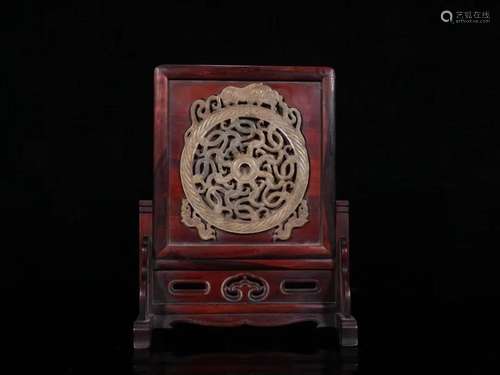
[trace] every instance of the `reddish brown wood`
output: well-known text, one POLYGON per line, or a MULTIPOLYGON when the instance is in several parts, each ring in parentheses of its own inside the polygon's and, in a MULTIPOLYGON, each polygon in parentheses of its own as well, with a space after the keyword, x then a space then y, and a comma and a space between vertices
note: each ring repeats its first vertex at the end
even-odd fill
MULTIPOLYGON (((222 303, 218 304, 214 303, 207 304, 191 303, 168 303, 164 304, 154 305, 153 311, 155 315, 170 314, 189 314, 198 315, 200 321, 204 315, 221 314, 232 314, 236 313, 245 314, 255 314, 264 313, 287 314, 292 310, 297 318, 299 313, 321 313, 334 312, 335 303, 320 303, 316 304, 298 303, 277 303, 253 304, 249 303, 237 304, 222 303)), ((251 324, 253 319, 249 318, 247 324, 251 324)), ((270 326, 277 322, 269 322, 270 326)), ((276 318, 279 320, 279 316, 276 318)))
POLYGON ((227 81, 237 79, 251 81, 261 81, 265 80, 272 81, 317 81, 324 77, 328 77, 333 75, 333 69, 329 67, 316 67, 276 66, 248 66, 226 65, 200 65, 196 66, 182 65, 162 65, 157 68, 162 74, 174 80, 220 80, 227 81))
POLYGON ((256 312, 250 313, 241 313, 233 312, 202 314, 191 314, 184 312, 177 314, 172 313, 166 314, 154 314, 154 327, 161 328, 171 328, 180 323, 188 323, 206 326, 234 327, 246 325, 248 326, 265 327, 282 326, 306 321, 315 323, 319 327, 331 327, 335 325, 335 314, 334 309, 325 309, 307 310, 299 306, 299 311, 294 310, 293 305, 287 305, 285 310, 296 312, 290 313, 283 311, 271 313, 256 312))
MULTIPOLYGON (((286 259, 299 258, 310 258, 331 256, 331 250, 323 246, 317 245, 304 244, 300 246, 295 245, 277 244, 270 245, 248 244, 243 245, 231 244, 220 244, 221 240, 219 239, 216 246, 208 252, 205 244, 194 245, 189 244, 177 245, 169 245, 157 253, 157 258, 182 259, 208 259, 212 258, 221 259, 244 259, 248 258, 252 259, 275 258, 282 259, 284 256, 286 259)), ((268 242, 271 235, 267 232, 264 233, 268 233, 268 242)), ((299 232, 300 228, 295 230, 299 232)))
POLYGON ((150 320, 151 312, 151 273, 152 253, 151 249, 152 227, 152 201, 140 201, 139 204, 139 291, 139 312, 138 317, 134 324, 133 330, 134 334, 134 349, 141 349, 149 348, 151 337, 151 324, 150 320))
POLYGON ((336 325, 339 337, 339 341, 342 346, 358 346, 357 331, 357 322, 351 314, 351 293, 350 288, 349 265, 349 205, 348 201, 337 201, 337 230, 336 234, 337 242, 336 263, 338 266, 336 272, 336 300, 339 306, 336 316, 336 325))
MULTIPOLYGON (((168 76, 157 90, 163 90, 164 85, 168 85, 169 97, 168 114, 161 109, 157 119, 157 127, 164 128, 166 124, 175 124, 159 134, 164 141, 155 151, 155 159, 159 165, 154 169, 160 173, 155 174, 155 188, 162 192, 159 196, 163 199, 162 207, 155 207, 155 250, 157 258, 279 258, 318 257, 331 258, 331 240, 327 235, 321 222, 326 220, 326 207, 321 204, 321 185, 323 169, 326 165, 323 161, 321 140, 323 136, 322 130, 328 132, 329 126, 322 129, 322 81, 263 82, 269 84, 287 99, 288 104, 302 109, 303 122, 308 125, 303 128, 309 153, 310 169, 310 179, 307 193, 310 215, 308 225, 295 229, 293 238, 285 243, 269 245, 269 239, 272 235, 272 230, 251 235, 246 235, 243 243, 240 235, 220 231, 213 244, 218 244, 207 252, 205 241, 199 239, 196 232, 182 224, 180 218, 181 203, 184 196, 179 175, 179 161, 184 141, 184 133, 190 127, 189 108, 191 103, 200 98, 204 98, 219 92, 228 85, 242 86, 248 84, 245 77, 236 76, 232 81, 219 81, 172 79, 168 76), (166 162, 161 155, 169 155, 166 162), (164 169, 168 171, 167 175, 163 176, 164 169)), ((162 77, 161 72, 172 72, 172 68, 165 69, 159 68, 156 73, 162 77)))
POLYGON ((332 270, 334 267, 334 262, 332 258, 324 259, 240 259, 235 260, 231 259, 158 259, 154 262, 157 270, 222 270, 233 269, 237 270, 244 269, 257 269, 261 270, 270 269, 288 269, 293 270, 306 269, 318 270, 323 269, 332 270))
MULTIPOLYGON (((209 271, 163 271, 155 272, 155 283, 154 298, 155 303, 191 303, 195 302, 210 303, 227 303, 220 292, 224 280, 238 273, 251 274, 266 281, 269 285, 267 297, 261 301, 266 303, 251 305, 259 308, 275 302, 279 303, 334 302, 332 272, 327 270, 292 270, 240 271, 229 268, 225 270, 209 271), (188 294, 172 294, 167 285, 177 280, 203 281, 209 284, 209 292, 192 292, 188 294), (281 284, 285 281, 293 281, 296 280, 308 280, 317 282, 319 290, 305 290, 301 292, 292 293, 284 291, 281 284)), ((241 302, 248 302, 246 296, 241 302)), ((231 305, 239 308, 239 305, 231 305)))
POLYGON ((331 68, 319 67, 206 66, 160 66, 155 71, 154 184, 154 196, 153 215, 147 203, 141 203, 140 224, 140 302, 139 317, 134 327, 136 348, 147 348, 149 344, 151 329, 171 327, 173 323, 184 322, 208 325, 234 326, 244 324, 270 326, 310 320, 321 326, 338 326, 340 344, 349 346, 357 344, 355 319, 351 317, 348 265, 349 240, 348 235, 348 203, 341 200, 336 206, 335 189, 334 74, 331 68), (185 132, 190 126, 189 109, 192 101, 219 93, 226 85, 243 86, 251 82, 263 82, 279 92, 290 106, 299 108, 303 118, 303 132, 309 154, 310 176, 306 197, 309 207, 309 223, 295 230, 290 240, 283 242, 270 241, 272 230, 243 236, 219 231, 216 240, 206 241, 199 239, 197 232, 181 223, 180 206, 183 196, 179 172, 179 166, 185 132), (286 280, 296 280, 296 285, 310 285, 291 292, 282 286, 286 280), (188 285, 193 290, 181 290, 188 285))

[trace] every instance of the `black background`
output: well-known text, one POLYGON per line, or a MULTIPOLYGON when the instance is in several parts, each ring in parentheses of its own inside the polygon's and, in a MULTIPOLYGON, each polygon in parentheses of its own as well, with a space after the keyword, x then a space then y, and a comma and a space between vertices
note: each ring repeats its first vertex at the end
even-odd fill
MULTIPOLYGON (((361 368, 392 369, 407 361, 416 369, 439 357, 438 365, 475 372, 497 362, 498 309, 499 192, 498 83, 498 8, 487 2, 435 2, 434 7, 383 6, 376 2, 328 2, 188 1, 140 2, 15 2, 4 14, 5 55, 4 126, 7 130, 7 178, 1 179, 7 224, 2 259, 3 311, 11 346, 43 357, 42 361, 66 372, 101 362, 121 369, 129 355, 131 325, 137 313, 137 200, 152 198, 153 68, 161 64, 322 65, 334 67, 336 74, 337 164, 338 198, 351 201, 353 311, 360 324, 361 368), (486 25, 450 25, 439 21, 443 10, 490 10, 491 22, 486 25)), ((330 339, 311 336, 306 326, 273 330, 193 330, 165 334, 174 349, 193 344, 224 350, 239 345, 248 350, 279 341, 305 349, 330 339)))

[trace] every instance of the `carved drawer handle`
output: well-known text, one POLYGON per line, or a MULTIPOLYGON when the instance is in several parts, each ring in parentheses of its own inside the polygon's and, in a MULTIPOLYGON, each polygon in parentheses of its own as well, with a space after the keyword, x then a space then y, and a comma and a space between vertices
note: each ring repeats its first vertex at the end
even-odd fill
POLYGON ((208 281, 192 280, 171 280, 168 285, 168 290, 170 294, 175 295, 203 294, 205 295, 209 293, 210 289, 210 285, 208 281))
POLYGON ((280 285, 280 289, 283 294, 306 293, 319 293, 320 289, 319 281, 310 279, 295 279, 293 280, 283 280, 280 285))

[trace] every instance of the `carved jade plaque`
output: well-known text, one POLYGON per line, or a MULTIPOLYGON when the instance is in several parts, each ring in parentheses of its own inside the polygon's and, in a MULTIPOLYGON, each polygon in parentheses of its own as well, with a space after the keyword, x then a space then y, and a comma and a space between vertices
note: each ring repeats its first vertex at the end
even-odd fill
POLYGON ((203 240, 216 239, 216 229, 239 234, 257 233, 274 228, 273 240, 285 240, 290 237, 293 228, 304 225, 308 220, 308 205, 304 198, 309 178, 309 160, 305 141, 301 132, 302 118, 298 109, 289 107, 278 92, 259 82, 240 88, 228 86, 220 94, 197 100, 191 106, 190 112, 192 125, 185 133, 185 142, 181 157, 180 174, 185 197, 182 203, 182 222, 189 227, 195 227, 203 240))

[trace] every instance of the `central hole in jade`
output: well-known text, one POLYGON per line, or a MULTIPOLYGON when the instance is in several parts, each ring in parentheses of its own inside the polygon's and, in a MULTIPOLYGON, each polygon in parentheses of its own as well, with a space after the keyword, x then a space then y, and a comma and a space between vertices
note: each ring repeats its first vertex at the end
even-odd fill
POLYGON ((242 163, 239 167, 239 170, 242 175, 248 175, 250 172, 250 165, 246 163, 242 163))

